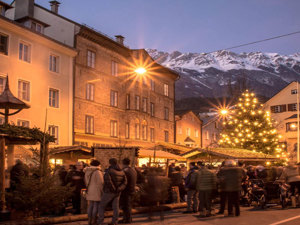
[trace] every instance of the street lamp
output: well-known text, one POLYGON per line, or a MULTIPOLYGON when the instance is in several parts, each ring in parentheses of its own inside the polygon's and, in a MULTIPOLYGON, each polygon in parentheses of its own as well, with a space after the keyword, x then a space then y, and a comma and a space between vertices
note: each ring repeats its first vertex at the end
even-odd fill
POLYGON ((136 69, 135 72, 140 75, 142 75, 147 72, 145 68, 141 67, 140 67, 136 69))
POLYGON ((226 109, 222 109, 221 108, 220 113, 222 116, 226 116, 228 114, 228 110, 226 109))

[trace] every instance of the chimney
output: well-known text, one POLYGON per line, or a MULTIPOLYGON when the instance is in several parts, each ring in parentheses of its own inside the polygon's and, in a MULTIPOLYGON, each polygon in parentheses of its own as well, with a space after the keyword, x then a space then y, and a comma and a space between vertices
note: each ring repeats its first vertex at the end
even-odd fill
POLYGON ((51 7, 51 11, 56 14, 58 14, 58 10, 59 6, 61 3, 57 1, 54 0, 49 2, 51 7))
POLYGON ((21 19, 25 17, 33 17, 34 13, 34 0, 15 0, 15 20, 21 19))
POLYGON ((120 43, 118 44, 124 45, 124 40, 125 38, 121 35, 115 35, 116 39, 116 42, 120 43))

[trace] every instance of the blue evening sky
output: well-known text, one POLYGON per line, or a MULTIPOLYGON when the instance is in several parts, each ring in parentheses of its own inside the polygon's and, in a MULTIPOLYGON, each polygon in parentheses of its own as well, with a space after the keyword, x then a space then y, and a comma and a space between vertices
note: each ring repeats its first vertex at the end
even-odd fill
MULTIPOLYGON (((172 51, 176 50, 184 52, 209 52, 288 33, 300 31, 300 0, 60 0, 61 4, 59 10, 60 14, 77 22, 87 24, 102 32, 111 36, 118 34, 125 36, 125 44, 133 48, 155 48, 164 51, 172 51)), ((254 51, 273 52, 284 54, 292 54, 300 51, 300 33, 295 35, 232 50, 238 53, 254 51)), ((37 3, 45 7, 50 8, 48 0, 36 0, 37 3)), ((7 3, 12 1, 5 0, 7 3)))

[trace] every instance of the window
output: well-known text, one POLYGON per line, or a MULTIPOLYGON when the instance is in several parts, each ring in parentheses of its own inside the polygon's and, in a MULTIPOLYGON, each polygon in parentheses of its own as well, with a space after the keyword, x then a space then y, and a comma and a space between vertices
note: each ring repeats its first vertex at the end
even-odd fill
POLYGON ((288 111, 297 111, 297 104, 295 103, 293 104, 288 104, 288 111))
POLYGON ((116 91, 111 90, 111 92, 110 99, 111 97, 110 101, 110 105, 114 107, 117 107, 118 105, 118 92, 116 91))
POLYGON ((130 109, 130 94, 127 94, 126 97, 126 109, 130 109))
POLYGON ((271 107, 271 112, 274 113, 278 113, 287 111, 286 110, 286 105, 285 104, 283 105, 279 105, 271 106, 270 109, 271 107))
POLYGON ((186 128, 186 135, 189 136, 190 136, 190 135, 191 131, 190 133, 190 128, 186 128))
POLYGON ((136 139, 140 139, 140 124, 136 123, 135 126, 135 137, 136 139))
POLYGON ((169 142, 169 132, 168 131, 164 131, 165 142, 169 142))
POLYGON ((55 89, 51 89, 50 87, 49 92, 49 106, 52 107, 58 108, 59 106, 59 91, 55 89))
POLYGON ((42 33, 43 33, 43 25, 40 24, 32 21, 31 24, 31 29, 37 32, 42 33))
POLYGON ((297 89, 292 89, 291 92, 292 96, 294 94, 297 94, 297 89))
POLYGON ((125 138, 128 139, 130 138, 130 125, 131 124, 127 123, 125 125, 125 138))
POLYGON ((199 132, 196 128, 195 131, 195 137, 199 137, 199 132))
POLYGON ((136 105, 135 109, 137 110, 140 110, 140 96, 135 96, 135 107, 136 105))
POLYGON ((147 112, 147 98, 143 98, 142 102, 143 112, 147 112))
POLYGON ((150 141, 153 142, 154 142, 155 139, 154 134, 154 128, 150 128, 150 141))
POLYGON ((93 68, 95 68, 95 52, 88 50, 87 53, 87 66, 93 68))
POLYGON ((0 54, 8 55, 8 36, 4 35, 0 33, 0 54))
POLYGON ((117 133, 117 121, 113 120, 111 120, 110 123, 110 136, 113 137, 117 137, 118 136, 117 133))
POLYGON ((165 120, 169 120, 169 110, 166 106, 164 109, 164 118, 165 120))
POLYGON ((58 126, 50 125, 48 129, 50 135, 51 135, 55 137, 55 144, 58 144, 59 143, 58 136, 58 126))
POLYGON ((94 117, 92 116, 86 115, 85 118, 85 133, 89 134, 93 134, 94 132, 94 117))
POLYGON ((164 84, 164 94, 165 96, 169 96, 169 85, 168 84, 164 84))
POLYGON ((290 123, 286 123, 286 129, 287 133, 289 131, 297 131, 297 122, 288 122, 290 123))
POLYGON ((143 140, 147 140, 147 125, 142 125, 142 136, 143 140))
POLYGON ((86 86, 86 98, 87 100, 94 101, 94 91, 95 87, 94 89, 94 84, 90 83, 87 83, 86 86))
POLYGON ((50 55, 49 68, 50 71, 58 73, 59 71, 59 57, 54 55, 50 55))
POLYGON ((209 133, 210 132, 206 131, 205 139, 208 140, 209 140, 209 133))
POLYGON ((4 117, 0 117, 0 123, 1 125, 4 124, 4 119, 5 121, 4 117))
POLYGON ((23 61, 29 62, 31 61, 30 56, 31 46, 28 44, 21 42, 19 45, 19 59, 23 61))
POLYGON ((118 63, 114 61, 112 61, 111 66, 111 75, 116 76, 117 76, 118 72, 118 63))
POLYGON ((27 101, 31 100, 30 99, 30 83, 26 81, 20 80, 18 82, 18 95, 19 99, 27 101))
POLYGON ((3 77, 0 77, 0 95, 2 93, 5 87, 5 80, 7 80, 3 77))
POLYGON ((151 102, 150 105, 150 115, 154 117, 155 115, 155 108, 154 103, 151 102))
POLYGON ((178 134, 182 134, 182 127, 180 125, 178 128, 178 134))
POLYGON ((28 129, 29 125, 29 121, 23 120, 17 120, 17 126, 27 127, 28 129))
POLYGON ((153 79, 150 79, 150 85, 151 91, 154 91, 155 89, 155 83, 153 79))

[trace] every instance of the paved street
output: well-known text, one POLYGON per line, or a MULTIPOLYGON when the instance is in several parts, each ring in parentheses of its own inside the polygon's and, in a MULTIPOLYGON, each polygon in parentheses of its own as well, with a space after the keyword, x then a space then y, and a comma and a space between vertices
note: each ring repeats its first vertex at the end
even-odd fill
MULTIPOLYGON (((300 209, 291 209, 283 210, 279 207, 275 207, 264 210, 255 210, 251 207, 247 208, 242 207, 242 212, 240 217, 232 217, 216 216, 209 218, 199 218, 197 214, 191 214, 187 215, 182 213, 183 210, 178 210, 166 212, 164 221, 160 221, 159 213, 156 213, 152 221, 148 221, 147 215, 138 215, 134 216, 134 225, 158 225, 162 224, 171 225, 176 225, 187 224, 194 225, 198 224, 207 225, 277 225, 281 224, 286 225, 293 225, 300 224, 300 209)), ((81 222, 65 223, 59 225, 87 225, 87 221, 79 221, 81 222)), ((109 223, 111 219, 106 219, 105 222, 109 223)))

